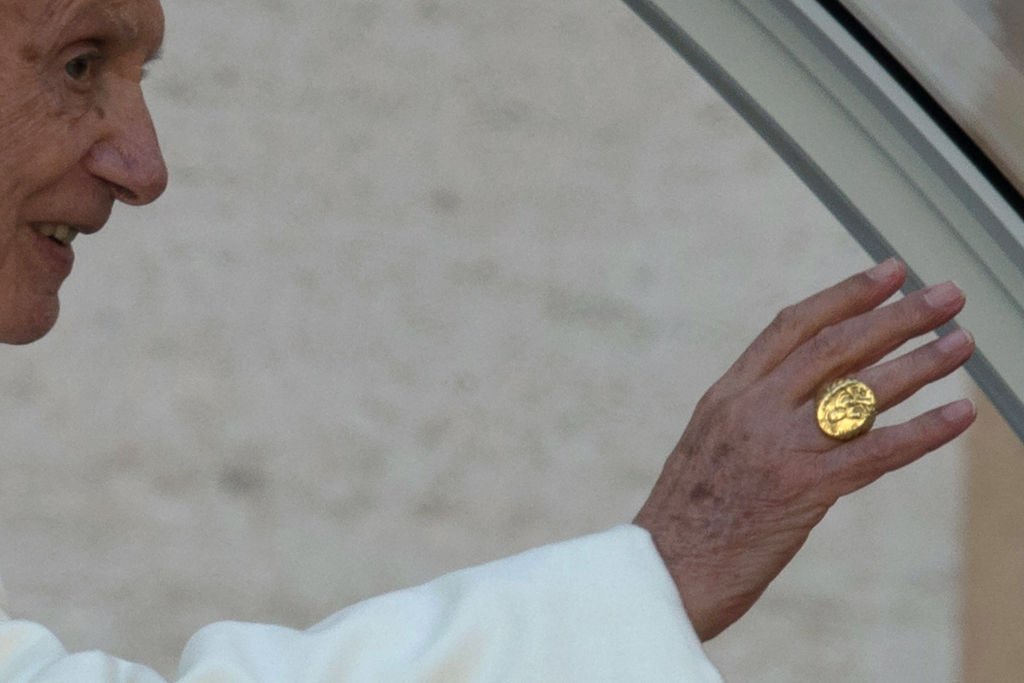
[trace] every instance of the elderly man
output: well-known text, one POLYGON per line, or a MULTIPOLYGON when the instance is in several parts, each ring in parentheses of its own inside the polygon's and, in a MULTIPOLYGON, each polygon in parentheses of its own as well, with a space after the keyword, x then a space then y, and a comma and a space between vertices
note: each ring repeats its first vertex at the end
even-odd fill
MULTIPOLYGON (((836 499, 950 441, 970 425, 975 413, 969 401, 958 401, 896 426, 869 431, 874 416, 963 364, 974 346, 968 333, 954 332, 898 358, 881 360, 900 345, 949 321, 965 305, 962 291, 948 282, 883 306, 904 282, 904 266, 889 260, 783 311, 704 397, 633 524, 443 577, 425 586, 377 598, 349 608, 304 632, 257 624, 219 623, 201 630, 187 646, 179 672, 183 681, 380 681, 384 680, 641 681, 719 680, 699 646, 742 616, 799 549, 836 499)), ((25 344, 44 335, 57 320, 59 287, 72 268, 72 238, 102 228, 115 200, 142 205, 159 197, 168 179, 140 86, 145 64, 158 54, 164 30, 159 0, 0 0, 0 133, 0 341, 25 344)), ((159 681, 154 671, 95 652, 70 655, 43 626, 4 618, 0 625, 0 680, 159 681)))

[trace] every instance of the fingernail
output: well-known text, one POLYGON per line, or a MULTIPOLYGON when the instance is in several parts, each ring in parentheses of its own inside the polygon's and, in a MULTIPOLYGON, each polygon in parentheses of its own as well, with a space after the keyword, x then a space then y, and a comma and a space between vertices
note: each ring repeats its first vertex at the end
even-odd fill
POLYGON ((893 258, 889 258, 867 271, 866 274, 873 280, 880 282, 886 282, 896 275, 899 270, 899 264, 897 260, 893 258))
POLYGON ((969 332, 963 329, 959 329, 942 337, 937 343, 938 350, 948 354, 966 347, 970 344, 973 339, 969 332))
POLYGON ((925 290, 924 298, 927 304, 933 308, 942 308, 960 300, 964 294, 955 282, 950 281, 948 282, 933 286, 925 290))
POLYGON ((944 420, 951 423, 961 422, 968 417, 974 415, 976 411, 974 403, 969 399, 962 399, 943 408, 941 414, 944 420))

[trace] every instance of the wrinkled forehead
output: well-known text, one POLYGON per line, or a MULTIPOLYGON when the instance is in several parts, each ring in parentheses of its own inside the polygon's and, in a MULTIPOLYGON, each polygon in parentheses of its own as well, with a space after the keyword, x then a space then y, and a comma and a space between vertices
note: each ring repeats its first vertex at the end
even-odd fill
POLYGON ((12 37, 3 35, 8 31, 27 32, 37 42, 52 40, 68 32, 92 33, 105 40, 115 41, 126 46, 144 46, 155 52, 163 41, 164 19, 159 0, 0 0, 0 40, 12 37))

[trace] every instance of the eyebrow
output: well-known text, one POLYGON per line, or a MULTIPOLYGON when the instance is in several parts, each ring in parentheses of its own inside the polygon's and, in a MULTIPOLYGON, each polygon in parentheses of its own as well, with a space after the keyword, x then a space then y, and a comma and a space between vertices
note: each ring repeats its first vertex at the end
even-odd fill
MULTIPOLYGON (((142 27, 137 22, 137 17, 133 16, 130 9, 125 15, 125 3, 112 3, 108 0, 87 0, 74 8, 66 23, 70 25, 81 22, 93 26, 97 30, 106 34, 108 39, 126 44, 131 44, 137 39, 142 31, 142 27)), ((151 57, 147 57, 147 62, 159 58, 161 49, 158 48, 151 57)))
MULTIPOLYGON (((66 23, 67 25, 82 24, 93 27, 95 31, 99 32, 104 40, 126 45, 134 43, 143 29, 132 16, 124 14, 124 3, 112 3, 108 0, 86 0, 74 8, 66 23)), ((162 42, 144 59, 144 66, 149 65, 161 58, 163 52, 162 42)))

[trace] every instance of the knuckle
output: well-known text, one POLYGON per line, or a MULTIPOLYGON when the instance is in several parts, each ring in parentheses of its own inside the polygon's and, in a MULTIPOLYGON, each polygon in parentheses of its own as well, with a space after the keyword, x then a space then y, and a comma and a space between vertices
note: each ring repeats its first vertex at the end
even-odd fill
POLYGON ((916 383, 923 383, 956 366, 959 359, 941 350, 934 345, 930 345, 917 352, 911 353, 908 359, 906 374, 908 382, 916 383))
POLYGON ((918 296, 911 299, 903 299, 910 311, 908 315, 905 311, 898 317, 906 319, 899 322, 911 323, 915 326, 927 323, 942 317, 943 311, 936 309, 928 304, 923 296, 918 296))
POLYGON ((864 454, 861 458, 863 465, 868 471, 883 470, 890 457, 899 450, 900 436, 899 431, 893 429, 875 432, 875 439, 871 446, 871 451, 864 454))
POLYGON ((702 419, 713 425, 718 426, 731 424, 734 409, 733 406, 734 400, 731 398, 724 398, 707 394, 701 398, 695 411, 695 415, 700 415, 702 419))
POLYGON ((936 447, 937 442, 941 442, 941 435, 944 431, 942 422, 933 415, 928 415, 910 422, 905 448, 916 453, 929 451, 936 447))
POLYGON ((812 337, 807 343, 807 350, 813 359, 827 359, 831 357, 839 351, 841 347, 840 332, 834 327, 828 327, 812 337))
POLYGON ((717 381, 697 402, 693 412, 694 416, 703 416, 713 414, 722 400, 722 389, 717 381))
POLYGON ((767 328, 774 333, 787 333, 797 328, 800 318, 799 305, 790 305, 780 310, 775 316, 767 328))

